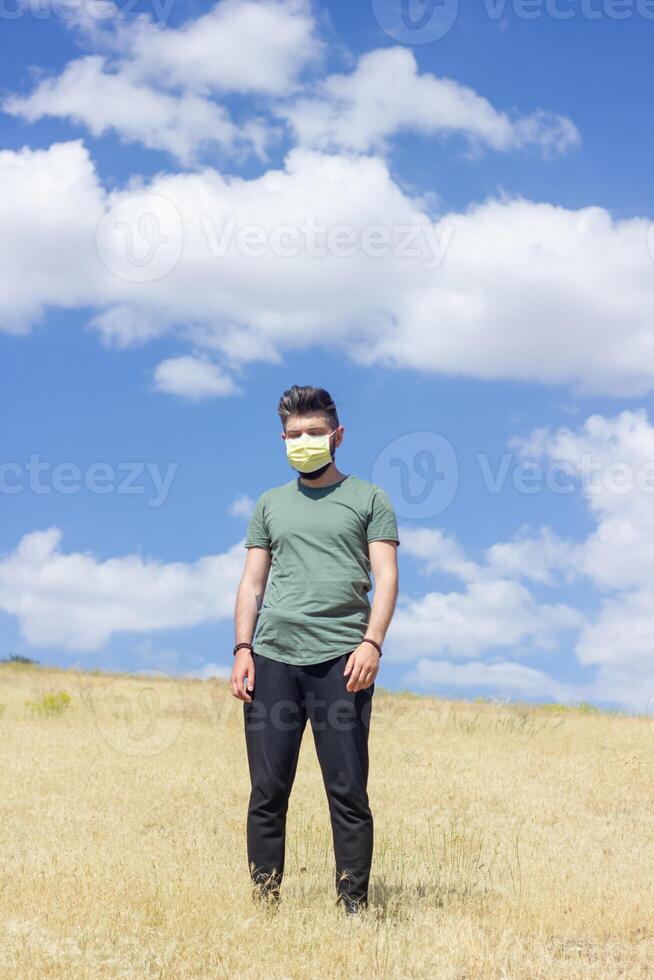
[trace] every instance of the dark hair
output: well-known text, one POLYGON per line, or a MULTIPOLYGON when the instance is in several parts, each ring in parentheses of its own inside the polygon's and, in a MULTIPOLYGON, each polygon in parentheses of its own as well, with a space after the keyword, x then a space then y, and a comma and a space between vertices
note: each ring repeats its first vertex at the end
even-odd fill
POLYGON ((325 415, 334 429, 340 425, 335 404, 330 395, 325 389, 312 386, 302 386, 294 385, 283 393, 278 405, 278 414, 285 430, 289 417, 293 415, 305 416, 319 413, 325 415))

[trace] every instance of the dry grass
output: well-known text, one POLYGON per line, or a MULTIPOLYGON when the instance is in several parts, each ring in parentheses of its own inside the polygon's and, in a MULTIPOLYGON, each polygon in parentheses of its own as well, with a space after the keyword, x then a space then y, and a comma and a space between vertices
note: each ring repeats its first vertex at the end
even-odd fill
POLYGON ((361 920, 344 920, 334 907, 331 838, 326 804, 310 733, 306 734, 289 814, 287 863, 282 906, 276 911, 257 910, 250 901, 243 826, 249 789, 240 704, 228 695, 224 682, 117 676, 2 665, 0 669, 0 897, 0 976, 15 978, 282 978, 331 977, 526 978, 651 978, 654 974, 654 734, 647 719, 600 712, 437 700, 376 692, 372 720, 370 792, 376 839, 369 911, 361 920), (63 710, 35 711, 25 703, 42 704, 63 691, 72 699, 63 710))

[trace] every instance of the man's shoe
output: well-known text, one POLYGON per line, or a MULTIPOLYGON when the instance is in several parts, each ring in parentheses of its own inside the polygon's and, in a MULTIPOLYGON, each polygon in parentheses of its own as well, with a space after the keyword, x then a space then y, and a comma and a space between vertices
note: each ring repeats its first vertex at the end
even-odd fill
POLYGON ((345 895, 340 895, 337 899, 337 904, 344 912, 347 917, 356 917, 367 907, 367 903, 363 900, 358 900, 352 899, 345 895))
POLYGON ((281 895, 278 889, 268 889, 257 884, 252 891, 252 896, 253 902, 259 906, 268 909, 277 909, 281 901, 281 895))
POLYGON ((252 897, 255 902, 259 902, 269 905, 277 905, 280 898, 280 890, 282 882, 282 876, 276 872, 268 873, 261 871, 252 874, 252 897))
POLYGON ((253 880, 252 899, 257 903, 266 905, 268 907, 278 907, 281 897, 280 892, 281 878, 275 875, 262 875, 253 880))

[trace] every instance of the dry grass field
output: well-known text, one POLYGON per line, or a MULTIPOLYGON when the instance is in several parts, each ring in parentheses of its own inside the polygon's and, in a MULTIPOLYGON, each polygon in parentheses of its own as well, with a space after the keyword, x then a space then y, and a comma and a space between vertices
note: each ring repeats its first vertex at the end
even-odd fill
POLYGON ((88 673, 0 664, 0 976, 20 980, 50 978, 437 978, 654 978, 654 729, 647 718, 579 709, 431 699, 376 690, 372 717, 370 797, 375 819, 375 849, 369 910, 357 919, 346 919, 334 906, 331 830, 310 730, 306 734, 288 818, 287 865, 280 909, 255 908, 248 888, 244 825, 249 786, 243 739, 242 706, 229 695, 225 681, 88 673))

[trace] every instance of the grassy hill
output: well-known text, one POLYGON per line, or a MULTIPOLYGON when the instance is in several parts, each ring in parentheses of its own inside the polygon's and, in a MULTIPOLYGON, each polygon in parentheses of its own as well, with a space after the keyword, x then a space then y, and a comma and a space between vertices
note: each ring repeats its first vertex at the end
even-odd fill
POLYGON ((334 907, 331 834, 325 796, 309 729, 306 733, 288 817, 287 860, 282 906, 276 911, 256 910, 249 895, 245 849, 245 817, 249 790, 241 704, 230 696, 225 681, 64 671, 2 663, 0 675, 0 978, 196 978, 417 977, 458 980, 470 978, 653 978, 654 972, 654 727, 649 719, 580 708, 450 701, 375 690, 371 729, 369 793, 375 821, 375 853, 368 913, 357 921, 345 920, 334 907))

